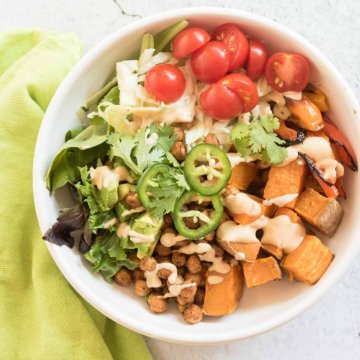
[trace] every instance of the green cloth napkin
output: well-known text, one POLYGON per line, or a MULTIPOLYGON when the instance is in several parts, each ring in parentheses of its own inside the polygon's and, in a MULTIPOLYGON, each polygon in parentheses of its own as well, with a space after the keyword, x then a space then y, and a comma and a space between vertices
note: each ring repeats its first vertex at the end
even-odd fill
POLYGON ((81 55, 81 45, 78 39, 73 35, 41 31, 18 30, 0 34, 0 359, 124 359, 128 360, 135 359, 147 360, 151 358, 141 336, 116 324, 99 313, 77 294, 67 282, 54 263, 41 237, 34 209, 32 190, 32 162, 37 133, 45 111, 53 94, 62 80, 81 55))

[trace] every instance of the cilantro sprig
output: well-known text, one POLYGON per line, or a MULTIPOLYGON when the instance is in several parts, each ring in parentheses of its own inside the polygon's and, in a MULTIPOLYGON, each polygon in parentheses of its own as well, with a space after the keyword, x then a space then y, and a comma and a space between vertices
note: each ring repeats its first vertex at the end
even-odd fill
POLYGON ((275 117, 269 114, 258 119, 251 121, 250 124, 239 123, 234 126, 231 131, 231 140, 239 154, 244 157, 254 156, 263 162, 272 165, 280 164, 284 161, 287 155, 286 149, 282 146, 285 142, 277 136, 277 135, 274 131, 278 129, 280 125, 278 118, 275 117))

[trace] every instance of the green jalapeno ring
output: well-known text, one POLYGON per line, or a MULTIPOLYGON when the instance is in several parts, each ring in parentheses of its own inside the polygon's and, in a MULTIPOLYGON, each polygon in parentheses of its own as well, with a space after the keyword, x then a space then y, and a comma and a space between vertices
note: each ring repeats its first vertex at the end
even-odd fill
POLYGON ((225 152, 217 146, 210 144, 199 144, 190 151, 185 160, 184 167, 184 173, 187 181, 191 188, 202 195, 213 195, 219 193, 227 184, 231 175, 231 164, 225 152), (200 178, 202 176, 206 176, 208 182, 201 183, 200 178), (197 166, 195 162, 203 163, 208 162, 208 165, 201 165, 197 166), (216 179, 216 183, 212 181, 216 179), (221 167, 215 168, 220 165, 221 167), (212 161, 215 164, 211 164, 212 161))
POLYGON ((223 207, 221 199, 219 195, 217 194, 210 196, 204 196, 200 195, 194 191, 188 191, 183 194, 179 199, 176 204, 172 215, 174 222, 176 228, 179 234, 189 239, 197 239, 201 238, 205 236, 212 231, 216 229, 221 220, 223 213, 223 207), (184 212, 181 208, 189 202, 196 197, 205 200, 205 198, 209 198, 211 201, 213 206, 213 210, 210 216, 204 214, 197 210, 192 210, 184 212), (201 225, 196 229, 190 229, 184 221, 184 217, 196 217, 205 223, 201 225))

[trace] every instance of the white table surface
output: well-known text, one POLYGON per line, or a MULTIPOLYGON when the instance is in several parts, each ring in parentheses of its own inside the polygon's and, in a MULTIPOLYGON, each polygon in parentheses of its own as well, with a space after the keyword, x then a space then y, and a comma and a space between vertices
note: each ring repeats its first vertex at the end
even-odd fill
MULTIPOLYGON (((354 0, 206 0, 162 0, 39 0, 0 0, 0 29, 19 27, 39 27, 61 31, 74 32, 82 38, 87 51, 106 36, 121 27, 142 17, 181 7, 196 6, 215 6, 232 7, 266 16, 285 25, 301 34, 320 49, 335 65, 346 78, 356 95, 360 95, 360 0, 354 0)), ((249 340, 224 345, 210 346, 186 346, 167 343, 147 338, 146 340, 155 359, 187 360, 256 359, 276 360, 281 359, 353 360, 360 359, 360 261, 355 259, 340 283, 335 286, 323 299, 296 319, 276 330, 249 340)))

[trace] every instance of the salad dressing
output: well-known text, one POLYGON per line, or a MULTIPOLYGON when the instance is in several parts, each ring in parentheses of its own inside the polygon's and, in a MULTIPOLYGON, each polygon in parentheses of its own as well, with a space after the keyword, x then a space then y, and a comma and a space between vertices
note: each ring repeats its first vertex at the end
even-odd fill
POLYGON ((183 289, 191 287, 196 286, 196 283, 192 282, 194 283, 190 283, 182 284, 184 283, 177 284, 173 284, 168 286, 168 289, 170 291, 162 296, 158 296, 161 298, 166 298, 175 297, 179 296, 181 292, 183 289))
POLYGON ((119 182, 123 181, 134 182, 130 175, 127 169, 123 166, 119 166, 114 169, 111 169, 107 166, 100 166, 96 168, 90 168, 90 175, 92 184, 96 185, 99 190, 103 188, 108 188, 111 184, 115 182, 119 183, 119 182))
POLYGON ((171 233, 166 233, 162 235, 160 239, 160 243, 166 247, 171 247, 175 245, 176 245, 176 243, 187 239, 184 236, 178 235, 171 233))
POLYGON ((229 195, 223 198, 223 205, 233 214, 239 215, 240 214, 245 214, 249 216, 257 216, 261 214, 261 207, 258 202, 254 200, 246 194, 240 192, 233 195, 229 195))
POLYGON ((104 228, 107 229, 116 224, 117 224, 117 220, 118 222, 117 218, 112 218, 103 225, 104 228))
POLYGON ((117 229, 116 233, 119 238, 126 237, 128 236, 129 229, 129 225, 126 223, 120 223, 117 229))
POLYGON ((131 241, 136 244, 141 243, 145 243, 154 242, 155 240, 155 236, 153 235, 148 235, 139 233, 133 230, 129 229, 128 231, 128 235, 131 241))
POLYGON ((233 221, 227 221, 220 225, 217 230, 217 238, 222 241, 229 242, 243 242, 247 243, 254 242, 260 242, 256 236, 256 231, 260 229, 264 226, 266 220, 263 215, 260 219, 247 225, 242 225, 238 224, 233 221))
POLYGON ((137 213, 143 212, 146 209, 142 206, 138 206, 140 207, 137 207, 133 209, 125 210, 122 214, 123 218, 124 217, 137 213))
POLYGON ((202 254, 207 252, 211 250, 213 248, 207 243, 197 243, 197 244, 192 242, 192 243, 189 244, 180 248, 178 251, 182 253, 187 255, 198 254, 202 254))
POLYGON ((299 194, 287 194, 285 195, 284 195, 270 199, 267 199, 263 200, 263 204, 267 206, 271 206, 273 204, 278 205, 276 206, 282 207, 284 206, 298 197, 299 194))
POLYGON ((207 277, 207 282, 211 285, 215 285, 221 283, 223 281, 223 277, 216 275, 211 275, 207 277))
POLYGON ((147 286, 150 288, 157 288, 162 286, 162 282, 160 278, 159 278, 157 274, 159 270, 164 269, 169 270, 171 273, 167 280, 169 284, 175 284, 177 279, 177 267, 173 264, 168 262, 164 262, 164 263, 157 264, 155 269, 152 271, 145 271, 144 274, 146 281, 147 286))

